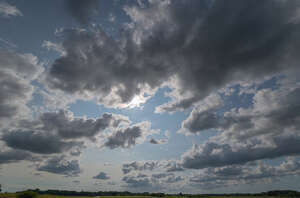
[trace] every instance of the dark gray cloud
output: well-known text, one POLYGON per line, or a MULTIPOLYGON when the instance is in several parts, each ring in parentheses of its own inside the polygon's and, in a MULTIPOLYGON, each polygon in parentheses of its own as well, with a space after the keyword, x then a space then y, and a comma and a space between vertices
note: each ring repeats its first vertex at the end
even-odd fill
POLYGON ((137 6, 125 7, 125 11, 132 20, 132 24, 125 27, 119 40, 114 40, 101 30, 85 31, 74 31, 69 33, 63 45, 66 50, 67 55, 58 58, 49 69, 46 82, 50 88, 62 90, 80 97, 89 96, 96 97, 100 103, 110 106, 124 107, 137 95, 142 95, 146 92, 152 95, 154 90, 168 81, 173 90, 171 94, 172 102, 158 107, 156 112, 180 110, 188 108, 215 91, 237 81, 250 81, 290 69, 296 69, 298 60, 299 21, 298 17, 299 2, 295 0, 287 1, 259 0, 242 2, 237 0, 203 1, 151 1, 145 9, 137 6))
POLYGON ((293 175, 300 175, 300 163, 295 159, 289 159, 276 166, 268 165, 264 163, 260 162, 253 164, 247 164, 242 166, 238 165, 230 165, 225 167, 219 168, 210 168, 206 169, 200 174, 196 174, 190 177, 189 180, 191 185, 199 187, 203 189, 210 189, 224 187, 241 184, 253 184, 270 182, 279 180, 283 177, 293 175))
POLYGON ((222 118, 218 118, 217 114, 217 110, 221 107, 223 103, 219 95, 214 94, 207 97, 196 107, 198 108, 194 108, 187 119, 182 122, 182 125, 180 131, 182 133, 189 134, 195 134, 205 130, 214 129, 219 125, 220 125, 220 119, 222 118))
POLYGON ((157 139, 159 140, 152 138, 149 140, 149 143, 154 144, 164 144, 168 142, 168 139, 157 139))
POLYGON ((110 177, 104 172, 100 172, 99 174, 93 177, 93 179, 106 180, 110 179, 110 177))
POLYGON ((82 147, 84 142, 65 141, 57 136, 52 134, 46 133, 47 132, 42 133, 30 131, 12 131, 5 133, 2 137, 2 142, 3 140, 6 144, 6 145, 12 148, 17 149, 28 151, 35 153, 41 154, 45 154, 62 153, 70 150, 75 147, 82 147))
POLYGON ((107 137, 107 141, 103 145, 111 149, 120 148, 130 148, 135 145, 139 143, 143 143, 149 135, 158 132, 149 128, 151 128, 151 124, 148 122, 142 122, 135 125, 129 126, 125 128, 116 131, 107 137))
POLYGON ((37 170, 40 171, 48 172, 50 173, 62 175, 69 177, 74 177, 79 175, 82 171, 80 168, 78 161, 79 160, 67 160, 66 161, 65 156, 56 156, 52 158, 51 158, 45 162, 38 165, 37 170))
POLYGON ((122 116, 105 113, 100 117, 95 119, 91 118, 88 119, 83 117, 74 117, 73 113, 65 110, 61 110, 57 112, 49 112, 42 114, 39 118, 43 125, 43 129, 47 131, 56 131, 59 136, 66 139, 71 139, 87 137, 88 138, 94 138, 98 133, 102 132, 110 127, 117 127, 121 122, 128 123, 129 121, 127 118, 122 116))
POLYGON ((26 160, 31 160, 33 159, 32 155, 28 152, 27 152, 20 150, 7 150, 5 151, 1 151, 0 154, 0 164, 14 163, 15 162, 26 160))
POLYGON ((74 0, 66 0, 65 2, 65 6, 68 12, 80 23, 85 25, 88 24, 89 21, 91 16, 99 11, 99 1, 97 0, 86 0, 82 1, 74 0))

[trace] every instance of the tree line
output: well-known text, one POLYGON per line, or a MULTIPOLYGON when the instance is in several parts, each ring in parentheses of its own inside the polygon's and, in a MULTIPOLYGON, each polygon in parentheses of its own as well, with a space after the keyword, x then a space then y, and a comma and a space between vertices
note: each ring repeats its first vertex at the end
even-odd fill
MULTIPOLYGON (((203 198, 213 196, 250 196, 257 197, 255 196, 274 197, 300 197, 300 192, 296 191, 288 190, 277 190, 259 193, 245 193, 239 194, 241 193, 225 194, 186 194, 180 193, 176 194, 156 193, 145 192, 139 193, 135 193, 127 191, 101 191, 95 192, 81 191, 57 190, 45 190, 36 189, 32 190, 28 190, 28 191, 32 191, 37 193, 40 194, 59 195, 64 196, 146 196, 157 197, 178 196, 194 198, 203 198)), ((0 185, 0 189, 1 191, 1 187, 0 185)))

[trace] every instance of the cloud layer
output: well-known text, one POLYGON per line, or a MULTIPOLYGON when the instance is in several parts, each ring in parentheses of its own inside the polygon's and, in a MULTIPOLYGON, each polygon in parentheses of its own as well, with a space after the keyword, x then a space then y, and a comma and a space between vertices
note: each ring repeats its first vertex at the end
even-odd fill
POLYGON ((57 59, 48 71, 47 83, 50 88, 64 91, 80 97, 87 97, 96 98, 100 104, 117 107, 125 107, 136 96, 153 95, 157 88, 168 84, 174 91, 168 95, 172 98, 171 102, 158 107, 157 112, 181 110, 190 107, 207 96, 231 83, 242 81, 250 81, 280 72, 295 69, 298 61, 297 53, 298 49, 299 21, 297 17, 297 11, 299 6, 297 1, 250 1, 242 2, 234 0, 228 1, 219 1, 150 1, 145 9, 138 6, 125 6, 124 10, 133 22, 125 26, 120 38, 116 41, 99 28, 84 30, 68 30, 63 45, 67 54, 57 59))

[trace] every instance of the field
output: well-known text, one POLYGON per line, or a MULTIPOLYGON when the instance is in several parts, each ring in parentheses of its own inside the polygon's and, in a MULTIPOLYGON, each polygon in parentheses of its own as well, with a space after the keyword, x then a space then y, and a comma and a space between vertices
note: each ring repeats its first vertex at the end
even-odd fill
MULTIPOLYGON (((147 196, 102 196, 96 197, 78 196, 65 196, 47 195, 40 195, 36 198, 153 198, 155 197, 147 196)), ((275 198, 277 197, 265 196, 196 196, 193 198, 275 198)), ((3 194, 0 193, 0 198, 16 198, 16 194, 15 193, 3 194)), ((165 198, 184 198, 184 196, 180 197, 181 196, 165 196, 165 198)), ((285 197, 281 197, 279 198, 283 198, 285 197)))

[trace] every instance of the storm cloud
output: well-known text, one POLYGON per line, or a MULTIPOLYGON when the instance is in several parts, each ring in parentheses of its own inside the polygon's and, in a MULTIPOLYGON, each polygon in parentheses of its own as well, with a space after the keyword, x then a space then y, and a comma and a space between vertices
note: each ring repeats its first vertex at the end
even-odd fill
POLYGON ((132 20, 132 24, 125 27, 120 39, 116 40, 110 37, 102 29, 69 31, 63 44, 67 54, 57 59, 49 69, 46 83, 51 89, 64 91, 80 97, 87 97, 98 98, 98 102, 107 106, 124 107, 136 96, 153 95, 157 88, 168 84, 174 90, 170 95, 172 101, 157 108, 157 112, 182 110, 190 107, 213 92, 231 83, 242 81, 250 81, 281 72, 295 69, 298 58, 299 23, 297 12, 300 3, 294 0, 288 1, 275 1, 271 0, 242 2, 237 0, 203 1, 150 1, 146 9, 138 6, 125 6, 124 10, 132 20))

